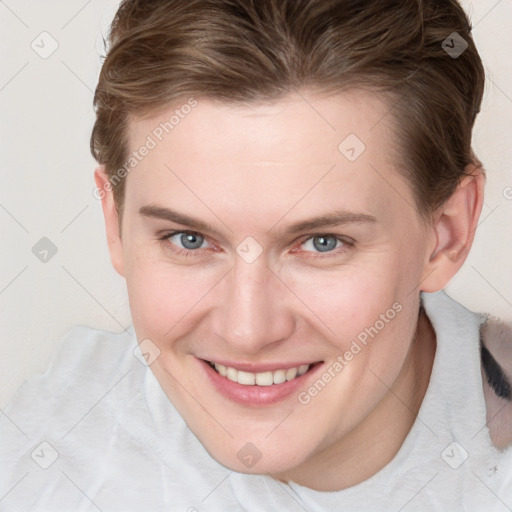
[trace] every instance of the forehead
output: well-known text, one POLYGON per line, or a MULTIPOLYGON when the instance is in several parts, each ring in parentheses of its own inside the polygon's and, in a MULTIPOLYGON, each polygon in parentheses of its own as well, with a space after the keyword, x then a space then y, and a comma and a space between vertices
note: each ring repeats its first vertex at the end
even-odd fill
POLYGON ((165 146, 174 141, 176 146, 184 142, 188 150, 195 148, 194 156, 208 155, 209 164, 214 165, 220 161, 224 163, 226 155, 232 156, 242 155, 245 162, 250 155, 257 157, 253 161, 264 159, 281 163, 292 162, 295 156, 302 163, 308 163, 305 157, 318 161, 319 154, 323 154, 325 159, 339 156, 339 145, 345 137, 351 134, 369 142, 371 131, 375 130, 376 137, 372 137, 373 151, 383 147, 382 135, 389 131, 388 104, 382 96, 360 91, 352 91, 328 96, 308 91, 294 93, 272 102, 257 102, 245 104, 231 104, 207 98, 183 98, 151 118, 143 119, 132 119, 129 124, 129 148, 137 148, 150 135, 159 146, 165 146))
POLYGON ((129 147, 131 152, 150 146, 128 177, 126 198, 140 201, 167 202, 171 200, 185 206, 185 196, 195 196, 194 202, 202 209, 207 198, 216 211, 230 206, 225 202, 228 196, 233 213, 254 208, 254 212, 261 211, 263 203, 270 211, 275 204, 274 218, 300 198, 300 207, 309 211, 318 207, 319 197, 325 208, 338 208, 343 197, 343 208, 361 210, 372 204, 373 213, 385 212, 396 200, 397 188, 412 200, 407 184, 396 171, 397 165, 388 103, 377 95, 358 91, 329 96, 304 92, 292 94, 272 103, 255 103, 244 105, 229 104, 201 98, 183 100, 147 119, 131 119, 129 127, 129 147), (386 189, 385 180, 391 180, 392 186, 386 189))

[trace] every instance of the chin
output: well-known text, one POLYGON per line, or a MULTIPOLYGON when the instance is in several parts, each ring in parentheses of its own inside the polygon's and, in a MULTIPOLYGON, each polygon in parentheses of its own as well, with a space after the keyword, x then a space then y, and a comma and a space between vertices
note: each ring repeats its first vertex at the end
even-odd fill
POLYGON ((253 442, 249 441, 239 441, 243 436, 230 440, 229 444, 224 443, 220 446, 211 447, 204 445, 211 457, 228 469, 240 473, 257 475, 264 474, 273 474, 287 473, 305 461, 307 454, 298 446, 291 444, 284 439, 276 439, 276 442, 271 443, 263 438, 261 442, 257 440, 253 442), (283 451, 283 447, 286 447, 286 451, 283 451))

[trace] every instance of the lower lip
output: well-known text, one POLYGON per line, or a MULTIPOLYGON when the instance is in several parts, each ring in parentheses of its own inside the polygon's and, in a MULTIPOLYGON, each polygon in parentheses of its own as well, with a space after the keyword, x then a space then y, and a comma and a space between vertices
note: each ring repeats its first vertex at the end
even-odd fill
POLYGON ((222 376, 204 360, 197 359, 216 389, 225 397, 235 402, 245 405, 254 405, 259 406, 272 405, 284 400, 304 386, 309 379, 313 377, 322 365, 322 363, 316 363, 304 374, 289 381, 279 384, 274 384, 270 386, 244 385, 234 382, 222 376))

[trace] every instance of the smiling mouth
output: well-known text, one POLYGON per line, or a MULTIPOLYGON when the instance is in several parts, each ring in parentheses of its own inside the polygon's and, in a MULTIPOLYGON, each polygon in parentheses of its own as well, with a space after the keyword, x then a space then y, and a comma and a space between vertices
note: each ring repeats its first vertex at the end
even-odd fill
POLYGON ((242 385, 251 386, 269 386, 281 384, 295 379, 305 374, 315 366, 322 363, 306 364, 291 368, 285 369, 280 369, 273 371, 267 371, 255 373, 238 370, 235 368, 216 363, 210 361, 206 361, 217 373, 231 381, 242 385))

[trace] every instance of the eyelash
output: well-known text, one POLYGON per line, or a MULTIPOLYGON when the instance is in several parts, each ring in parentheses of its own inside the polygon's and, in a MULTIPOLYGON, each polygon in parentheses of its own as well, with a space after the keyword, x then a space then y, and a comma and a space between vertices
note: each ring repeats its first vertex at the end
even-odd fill
MULTIPOLYGON (((307 241, 313 238, 322 236, 329 237, 335 237, 338 241, 342 242, 343 246, 326 252, 325 255, 319 252, 315 253, 311 251, 304 251, 307 253, 313 254, 316 256, 302 256, 306 259, 320 259, 332 257, 351 248, 355 245, 354 241, 350 239, 330 233, 316 233, 314 234, 306 235, 296 242, 298 245, 302 245, 307 241)), ((206 240, 206 237, 197 232, 191 231, 178 230, 176 231, 169 232, 158 238, 160 241, 177 256, 194 257, 208 249, 197 249, 193 250, 181 249, 169 241, 170 238, 179 234, 185 234, 198 235, 202 237, 206 240)))
POLYGON ((185 231, 182 230, 178 231, 174 231, 167 233, 158 239, 168 248, 175 254, 179 256, 186 256, 184 257, 196 256, 206 250, 204 249, 188 250, 179 248, 169 241, 170 238, 178 234, 187 234, 203 236, 200 233, 192 231, 185 231))

